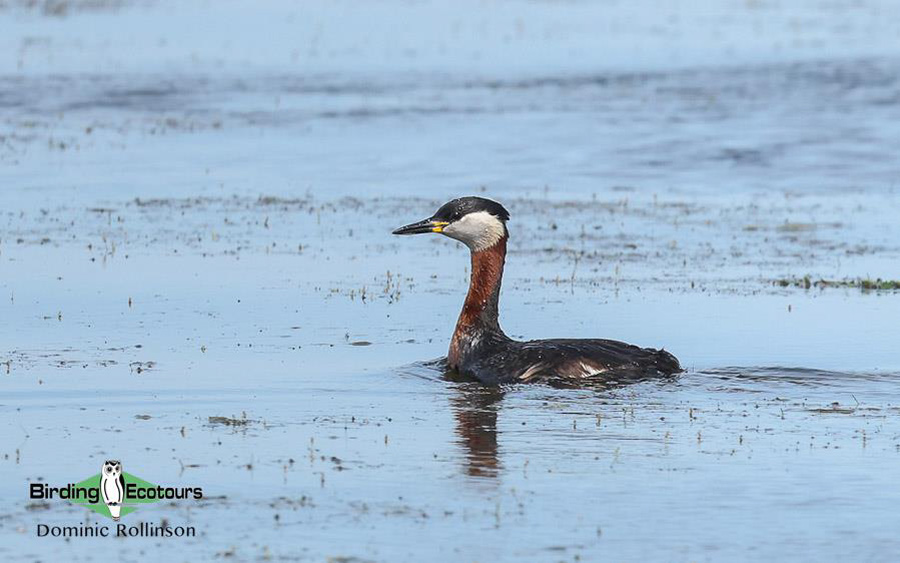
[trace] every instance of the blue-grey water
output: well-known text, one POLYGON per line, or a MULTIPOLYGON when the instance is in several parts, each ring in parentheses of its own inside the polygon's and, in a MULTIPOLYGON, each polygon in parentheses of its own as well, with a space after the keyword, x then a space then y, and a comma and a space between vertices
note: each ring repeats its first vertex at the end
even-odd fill
POLYGON ((336 3, 0 2, 0 389, 0 555, 6 560, 551 561, 898 560, 896 471, 900 457, 900 291, 859 289, 850 281, 900 278, 900 18, 893 2, 596 2, 336 3), (447 198, 473 193, 501 200, 513 215, 500 322, 513 337, 607 337, 671 350, 687 369, 678 379, 579 390, 533 385, 492 389, 446 377, 434 360, 444 355, 468 281, 467 252, 448 238, 392 238, 391 229, 428 215, 447 198), (143 505, 122 522, 195 526, 195 538, 37 538, 38 527, 112 522, 64 500, 30 501, 28 483, 63 485, 91 476, 110 458, 154 484, 203 487, 204 499, 143 505))

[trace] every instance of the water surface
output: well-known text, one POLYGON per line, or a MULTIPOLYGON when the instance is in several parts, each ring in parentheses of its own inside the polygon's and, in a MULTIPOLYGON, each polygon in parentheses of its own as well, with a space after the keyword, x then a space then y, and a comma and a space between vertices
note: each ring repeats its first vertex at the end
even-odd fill
MULTIPOLYGON (((0 555, 11 560, 104 558, 198 560, 420 561, 425 560, 897 560, 895 468, 900 457, 900 364, 896 352, 900 293, 845 287, 797 287, 792 280, 900 279, 898 168, 900 77, 891 4, 743 3, 675 15, 645 4, 499 3, 449 19, 430 2, 408 8, 420 26, 360 45, 337 24, 366 16, 358 4, 315 5, 292 21, 283 4, 258 13, 237 2, 215 13, 192 3, 73 3, 61 12, 18 4, 0 11, 17 55, 0 57, 0 477, 0 555), (492 389, 445 376, 440 366, 465 291, 469 258, 458 244, 440 237, 392 238, 391 229, 426 216, 448 198, 471 193, 499 199, 512 212, 510 249, 501 302, 501 324, 514 337, 607 337, 671 350, 687 369, 678 379, 574 389, 532 385, 492 389), (62 502, 32 503, 26 498, 28 481, 62 484, 89 476, 109 457, 152 482, 204 488, 203 502, 144 505, 127 521, 195 525, 200 537, 187 539, 35 539, 36 525, 93 522, 94 513, 62 502), (196 34, 192 22, 248 13, 305 29, 253 43, 252 25, 196 34), (580 23, 601 9, 625 23, 617 42, 580 23), (520 65, 502 29, 544 49, 520 65), (116 22, 97 39, 81 37, 87 23, 116 22), (451 37, 471 39, 463 51, 440 50, 451 37), (126 39, 132 30, 135 58, 119 56, 126 39), (605 59, 571 56, 607 47, 605 59), (628 45, 644 45, 644 56, 632 58, 628 45)), ((370 17, 375 30, 391 21, 370 17)))

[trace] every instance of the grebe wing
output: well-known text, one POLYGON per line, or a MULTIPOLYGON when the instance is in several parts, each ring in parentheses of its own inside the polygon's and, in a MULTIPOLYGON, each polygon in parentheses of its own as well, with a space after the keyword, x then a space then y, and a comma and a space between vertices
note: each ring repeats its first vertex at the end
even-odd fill
MULTIPOLYGON (((599 339, 553 339, 511 343, 511 349, 505 362, 510 368, 500 377, 506 381, 528 382, 543 379, 581 380, 594 377, 611 378, 621 376, 646 377, 673 374, 682 371, 678 360, 666 351, 640 347, 619 341, 599 339), (510 361, 509 356, 515 357, 515 361, 510 361)), ((503 370, 502 362, 494 367, 503 370)))

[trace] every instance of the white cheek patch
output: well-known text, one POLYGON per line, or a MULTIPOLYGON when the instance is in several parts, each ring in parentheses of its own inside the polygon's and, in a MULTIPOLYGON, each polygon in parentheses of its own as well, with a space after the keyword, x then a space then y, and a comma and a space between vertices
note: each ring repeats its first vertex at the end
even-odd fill
POLYGON ((467 215, 443 229, 443 234, 465 243, 472 251, 479 251, 487 249, 497 243, 505 234, 505 228, 502 221, 486 211, 479 211, 467 215))

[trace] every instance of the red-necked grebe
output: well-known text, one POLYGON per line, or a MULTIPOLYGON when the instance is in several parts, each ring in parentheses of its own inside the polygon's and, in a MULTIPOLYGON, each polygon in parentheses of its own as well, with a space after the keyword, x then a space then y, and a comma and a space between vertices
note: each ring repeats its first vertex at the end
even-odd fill
POLYGON ((450 368, 489 384, 551 380, 576 380, 638 376, 669 375, 681 371, 678 360, 666 351, 639 347, 621 342, 601 339, 555 339, 518 342, 505 335, 498 322, 498 304, 503 270, 507 249, 509 212, 497 202, 479 197, 462 197, 443 204, 432 217, 397 229, 392 233, 398 235, 439 233, 464 243, 471 251, 471 277, 469 289, 450 344, 447 360, 450 368))

